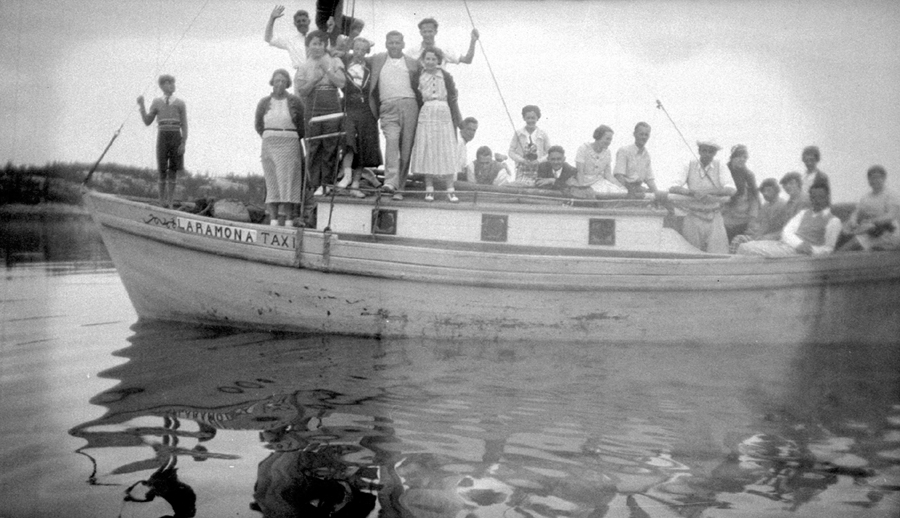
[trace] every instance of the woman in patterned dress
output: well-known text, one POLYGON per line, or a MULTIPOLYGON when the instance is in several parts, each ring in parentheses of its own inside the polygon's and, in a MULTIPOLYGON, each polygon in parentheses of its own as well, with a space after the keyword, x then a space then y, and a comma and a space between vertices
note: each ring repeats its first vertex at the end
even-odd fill
POLYGON ((266 186, 266 205, 271 224, 284 226, 286 220, 291 216, 294 204, 299 204, 303 195, 302 189, 303 155, 300 139, 304 136, 304 111, 300 99, 286 91, 292 85, 289 73, 283 69, 278 69, 273 74, 270 80, 273 92, 259 101, 255 117, 255 129, 262 138, 261 158, 266 186))

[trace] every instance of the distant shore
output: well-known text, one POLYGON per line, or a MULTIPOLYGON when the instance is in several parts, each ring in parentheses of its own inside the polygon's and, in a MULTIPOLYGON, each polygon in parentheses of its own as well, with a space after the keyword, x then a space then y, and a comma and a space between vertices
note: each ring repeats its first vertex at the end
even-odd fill
POLYGON ((71 204, 59 203, 40 203, 38 204, 12 204, 0 205, 0 218, 5 219, 29 219, 39 217, 49 217, 53 218, 69 216, 89 216, 89 212, 84 206, 71 204))

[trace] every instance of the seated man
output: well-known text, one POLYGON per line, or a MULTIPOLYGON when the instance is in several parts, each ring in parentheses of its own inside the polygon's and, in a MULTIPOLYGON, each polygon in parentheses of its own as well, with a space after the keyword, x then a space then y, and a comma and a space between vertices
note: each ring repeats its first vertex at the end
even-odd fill
POLYGON ((830 190, 826 182, 816 182, 811 186, 809 193, 811 208, 803 209, 789 221, 784 228, 779 241, 754 241, 741 244, 736 252, 740 255, 753 255, 767 257, 785 257, 803 255, 825 255, 833 251, 841 230, 841 221, 830 212, 830 190))
POLYGON ((872 191, 862 197, 844 226, 843 232, 852 237, 839 249, 843 251, 894 250, 900 248, 900 199, 891 192, 885 189, 886 171, 884 167, 876 165, 871 167, 867 172, 867 179, 872 191))
POLYGON ((553 145, 548 150, 547 160, 539 164, 537 171, 537 178, 534 186, 539 188, 560 190, 565 191, 570 183, 575 181, 577 173, 577 169, 565 162, 565 150, 560 145, 553 145))
POLYGON ((750 222, 746 234, 737 235, 732 240, 730 247, 731 254, 735 252, 740 244, 758 240, 780 240, 781 231, 793 214, 788 213, 787 203, 779 198, 780 190, 778 183, 774 178, 766 178, 759 187, 765 202, 760 208, 758 215, 750 222))
POLYGON ((481 146, 476 152, 476 160, 466 165, 466 181, 482 185, 488 185, 501 186, 511 181, 512 176, 505 162, 495 160, 492 156, 492 150, 487 146, 481 146))

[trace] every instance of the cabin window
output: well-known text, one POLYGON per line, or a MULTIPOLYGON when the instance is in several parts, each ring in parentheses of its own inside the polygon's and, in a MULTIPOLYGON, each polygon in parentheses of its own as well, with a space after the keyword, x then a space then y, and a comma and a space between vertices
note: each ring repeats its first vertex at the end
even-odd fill
POLYGON ((589 223, 589 245, 598 245, 615 246, 615 219, 590 218, 589 223))
POLYGON ((397 209, 373 209, 372 214, 371 228, 373 234, 392 235, 396 235, 397 231, 397 209))
POLYGON ((508 215, 482 214, 481 240, 491 242, 507 242, 508 219, 508 215))

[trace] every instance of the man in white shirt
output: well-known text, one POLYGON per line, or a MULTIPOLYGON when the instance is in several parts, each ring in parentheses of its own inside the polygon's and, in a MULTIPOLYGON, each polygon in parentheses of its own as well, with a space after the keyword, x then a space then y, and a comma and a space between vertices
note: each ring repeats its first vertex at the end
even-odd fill
POLYGON ((638 196, 644 192, 644 183, 650 192, 656 192, 657 189, 652 171, 650 155, 645 146, 650 137, 651 127, 647 122, 638 122, 634 129, 634 144, 621 147, 616 154, 616 160, 613 175, 627 190, 629 194, 638 196))
POLYGON ((386 44, 387 52, 377 54, 368 59, 371 71, 371 92, 369 102, 373 115, 378 118, 385 138, 385 175, 384 190, 393 193, 393 199, 403 200, 402 190, 405 186, 418 118, 418 107, 412 79, 419 66, 418 61, 403 55, 404 41, 403 34, 395 30, 386 34, 386 44))
POLYGON ((425 18, 419 22, 418 26, 422 37, 422 42, 406 49, 405 54, 416 60, 420 59, 423 50, 436 47, 440 48, 444 55, 444 63, 462 64, 471 64, 473 60, 475 51, 475 44, 479 37, 479 33, 476 29, 472 29, 470 43, 467 52, 464 56, 461 56, 451 48, 436 45, 435 39, 438 29, 438 22, 433 18, 425 18))
POLYGON ((309 13, 303 10, 298 10, 294 15, 293 20, 298 33, 290 37, 273 37, 274 25, 275 20, 284 14, 284 5, 276 5, 271 14, 265 29, 264 40, 271 46, 283 49, 289 53, 292 63, 293 69, 298 69, 302 63, 306 61, 306 53, 305 38, 309 29, 310 21, 309 13))
POLYGON ((800 211, 783 228, 780 241, 754 241, 742 244, 738 247, 737 254, 770 257, 786 257, 802 255, 810 255, 814 256, 830 254, 834 249, 841 230, 841 221, 830 212, 830 189, 827 181, 819 180, 810 187, 809 194, 811 207, 800 211))
POLYGON ((669 189, 669 193, 691 197, 688 201, 675 203, 686 213, 683 224, 682 233, 686 240, 699 249, 706 252, 728 254, 728 241, 721 210, 723 199, 736 194, 736 188, 730 172, 727 166, 714 158, 720 147, 713 139, 697 141, 699 160, 692 160, 682 172, 676 185, 669 189))

